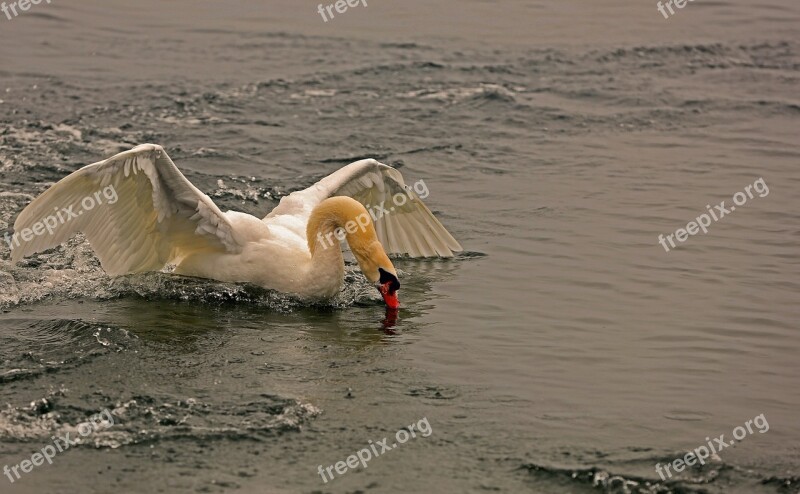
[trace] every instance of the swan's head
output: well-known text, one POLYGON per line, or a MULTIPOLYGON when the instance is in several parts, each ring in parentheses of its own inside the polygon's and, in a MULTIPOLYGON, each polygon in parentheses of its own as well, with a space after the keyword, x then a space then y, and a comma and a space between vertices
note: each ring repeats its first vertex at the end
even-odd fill
POLYGON ((351 249, 355 258, 356 258, 362 271, 369 281, 373 283, 381 294, 388 308, 395 309, 400 307, 399 299, 397 294, 400 286, 396 270, 388 257, 379 241, 375 240, 369 243, 366 249, 354 248, 351 242, 351 249))

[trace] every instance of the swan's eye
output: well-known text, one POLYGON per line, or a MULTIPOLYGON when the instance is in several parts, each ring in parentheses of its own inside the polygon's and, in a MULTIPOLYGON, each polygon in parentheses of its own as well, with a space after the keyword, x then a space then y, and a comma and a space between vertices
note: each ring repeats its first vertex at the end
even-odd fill
POLYGON ((379 268, 380 279, 379 282, 381 286, 388 286, 388 292, 393 293, 399 289, 400 285, 399 281, 396 276, 381 268, 379 268))

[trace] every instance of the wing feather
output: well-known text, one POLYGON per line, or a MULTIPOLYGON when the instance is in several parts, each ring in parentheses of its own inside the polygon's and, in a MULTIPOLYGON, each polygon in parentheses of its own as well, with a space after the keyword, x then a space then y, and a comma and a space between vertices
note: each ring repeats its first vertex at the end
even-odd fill
POLYGON ((385 250, 390 254, 417 257, 450 257, 463 249, 460 245, 427 207, 413 189, 406 186, 400 171, 372 159, 367 159, 352 163, 326 177, 307 189, 295 192, 283 198, 280 203, 264 220, 282 215, 301 216, 307 220, 315 206, 327 198, 335 196, 348 196, 357 200, 369 209, 374 206, 374 211, 387 211, 375 220, 376 233, 385 250))
POLYGON ((26 256, 57 246, 79 232, 84 233, 107 272, 112 275, 157 270, 192 253, 201 251, 238 252, 241 248, 231 224, 210 198, 193 186, 178 169, 161 146, 145 144, 102 161, 83 167, 55 184, 22 211, 14 224, 15 240, 12 258, 15 262, 26 256), (40 225, 50 225, 45 231, 40 225))

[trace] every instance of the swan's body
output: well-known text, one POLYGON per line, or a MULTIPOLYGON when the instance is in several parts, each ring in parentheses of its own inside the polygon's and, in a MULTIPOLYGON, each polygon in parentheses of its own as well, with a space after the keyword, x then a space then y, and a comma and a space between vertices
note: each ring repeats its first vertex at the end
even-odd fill
POLYGON ((355 162, 322 179, 310 188, 290 194, 263 220, 242 212, 221 212, 209 197, 190 184, 159 145, 145 144, 100 162, 85 166, 56 183, 21 212, 14 225, 12 259, 16 262, 23 257, 58 245, 80 231, 85 234, 105 270, 112 275, 157 271, 174 264, 175 273, 232 282, 246 282, 312 299, 324 299, 337 294, 343 281, 344 269, 341 247, 325 242, 337 228, 344 228, 358 219, 359 228, 346 230, 346 240, 366 277, 380 286, 388 305, 399 284, 394 268, 386 253, 423 257, 435 256, 448 257, 462 248, 405 183, 397 170, 371 159, 355 162), (364 206, 383 205, 384 214, 373 222, 364 206), (405 195, 405 204, 393 200, 405 195))

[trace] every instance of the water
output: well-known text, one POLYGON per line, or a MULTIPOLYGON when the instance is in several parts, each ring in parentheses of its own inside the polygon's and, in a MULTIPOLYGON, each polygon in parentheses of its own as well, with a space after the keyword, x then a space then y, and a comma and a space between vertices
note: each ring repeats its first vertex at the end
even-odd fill
POLYGON ((666 21, 651 2, 373 2, 324 23, 311 2, 128 2, 84 0, 43 3, 11 21, 0 19, 0 232, 32 198, 73 169, 144 142, 160 142, 191 181, 225 208, 264 215, 285 195, 363 156, 399 166, 409 184, 422 178, 431 191, 427 202, 467 251, 453 260, 400 260, 403 308, 397 321, 385 316, 378 296, 352 265, 340 295, 327 306, 306 307, 289 297, 252 287, 155 274, 109 279, 81 239, 11 267, 4 241, 0 249, 0 465, 16 465, 99 411, 111 410, 116 423, 12 483, 0 476, 2 493, 83 492, 629 492, 792 493, 800 481, 798 354, 798 163, 798 6, 790 1, 693 2, 666 21), (654 469, 738 427, 763 413, 770 430, 749 434, 699 467, 663 482, 654 469), (657 241, 741 190, 761 177, 769 189, 667 253, 657 241), (433 430, 327 483, 317 472, 423 418, 433 430))

